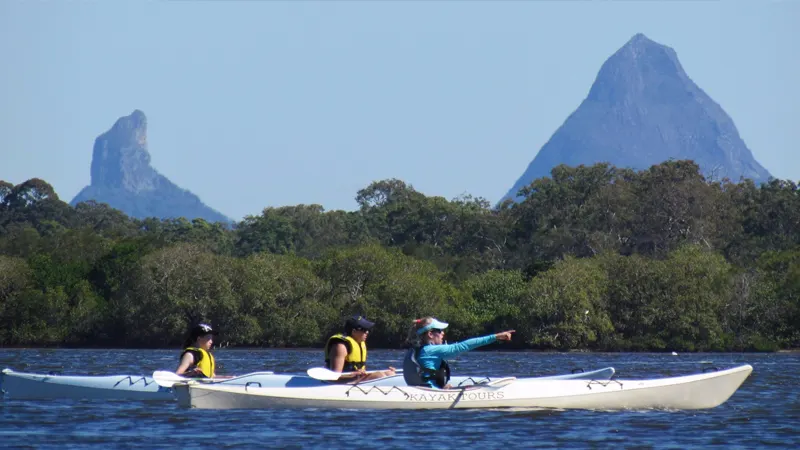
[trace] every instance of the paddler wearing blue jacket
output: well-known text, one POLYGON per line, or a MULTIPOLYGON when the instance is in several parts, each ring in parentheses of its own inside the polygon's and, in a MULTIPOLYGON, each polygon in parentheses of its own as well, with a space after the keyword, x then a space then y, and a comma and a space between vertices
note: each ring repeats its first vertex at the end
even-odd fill
POLYGON ((511 330, 489 335, 469 339, 453 344, 444 344, 444 331, 449 324, 430 317, 421 319, 416 319, 412 326, 409 340, 414 342, 405 355, 403 369, 404 379, 409 386, 422 386, 434 388, 449 388, 448 382, 450 378, 450 369, 446 359, 467 351, 499 341, 510 341, 515 330, 511 330))

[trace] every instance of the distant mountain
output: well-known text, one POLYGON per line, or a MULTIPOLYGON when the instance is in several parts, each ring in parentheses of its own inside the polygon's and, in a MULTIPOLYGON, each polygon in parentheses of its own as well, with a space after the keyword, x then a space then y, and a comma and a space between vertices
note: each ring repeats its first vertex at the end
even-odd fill
POLYGON ((642 34, 636 34, 603 64, 586 98, 542 148, 503 199, 516 197, 518 190, 539 178, 549 176, 552 168, 560 164, 574 166, 608 162, 617 167, 642 170, 670 159, 692 159, 699 165, 704 175, 719 179, 727 177, 736 182, 741 177, 753 179, 757 183, 766 181, 772 176, 755 159, 741 138, 731 118, 702 90, 685 73, 673 49, 650 40, 642 34))
POLYGON ((120 210, 132 217, 141 219, 155 217, 163 219, 184 217, 189 220, 201 218, 209 222, 232 222, 229 218, 207 206, 194 194, 177 186, 164 176, 158 173, 150 164, 150 156, 147 149, 147 121, 143 112, 135 110, 131 115, 118 119, 111 129, 97 137, 95 141, 91 166, 91 184, 80 191, 76 197, 69 203, 73 206, 83 201, 94 200, 120 210))

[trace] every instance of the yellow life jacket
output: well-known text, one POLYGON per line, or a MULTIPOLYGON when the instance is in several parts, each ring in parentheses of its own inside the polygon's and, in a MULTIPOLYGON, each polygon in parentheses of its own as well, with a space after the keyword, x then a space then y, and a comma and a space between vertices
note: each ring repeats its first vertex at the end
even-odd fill
POLYGON ((325 362, 327 368, 331 369, 331 363, 329 354, 331 346, 338 342, 344 343, 347 349, 348 353, 346 357, 343 372, 349 372, 358 370, 366 366, 367 350, 365 342, 359 342, 349 336, 339 333, 330 337, 325 346, 325 362))
POLYGON ((189 351, 193 353, 196 359, 193 366, 188 369, 191 370, 195 368, 199 369, 206 378, 213 378, 215 374, 215 360, 212 354, 211 354, 204 349, 195 347, 187 347, 182 354, 182 355, 189 351), (198 353, 200 356, 198 361, 197 357, 198 353))

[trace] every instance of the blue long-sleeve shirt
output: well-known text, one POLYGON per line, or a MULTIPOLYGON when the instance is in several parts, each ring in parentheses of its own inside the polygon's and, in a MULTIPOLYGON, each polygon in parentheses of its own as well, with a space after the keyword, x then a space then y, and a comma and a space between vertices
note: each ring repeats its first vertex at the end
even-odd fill
POLYGON ((420 366, 427 369, 438 370, 443 360, 452 357, 464 352, 486 345, 496 342, 496 336, 492 334, 485 336, 468 339, 454 344, 426 345, 420 349, 418 360, 420 366))

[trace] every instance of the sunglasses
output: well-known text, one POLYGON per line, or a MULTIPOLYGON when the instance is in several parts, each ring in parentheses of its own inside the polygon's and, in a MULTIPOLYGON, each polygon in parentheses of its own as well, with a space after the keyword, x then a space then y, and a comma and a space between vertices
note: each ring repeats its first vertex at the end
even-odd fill
POLYGON ((352 329, 355 331, 366 332, 370 332, 370 330, 366 328, 361 327, 357 327, 352 329))
POLYGON ((432 333, 439 334, 444 334, 445 332, 444 330, 438 329, 432 329, 430 330, 432 333))

